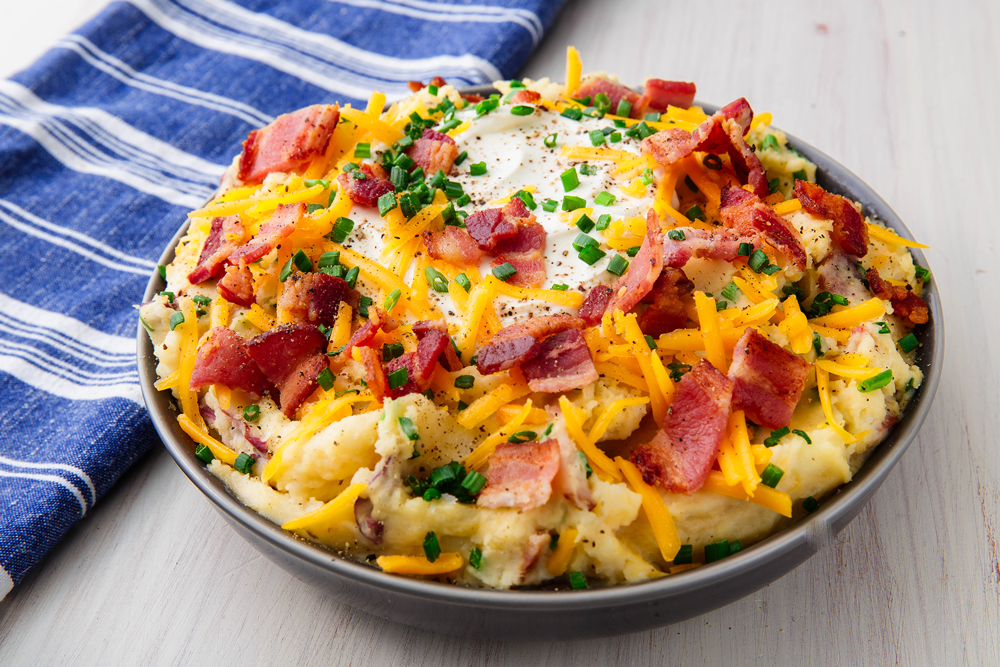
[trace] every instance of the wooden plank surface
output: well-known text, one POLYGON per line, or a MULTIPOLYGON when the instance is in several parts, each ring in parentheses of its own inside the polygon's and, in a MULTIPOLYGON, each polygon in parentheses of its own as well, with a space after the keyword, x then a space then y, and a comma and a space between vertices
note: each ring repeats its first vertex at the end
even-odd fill
POLYGON ((151 453, 0 605, 0 664, 139 664, 466 665, 509 664, 625 665, 698 664, 714 665, 997 664, 1000 660, 1000 397, 998 243, 995 194, 999 189, 1000 5, 985 0, 953 3, 895 0, 876 3, 776 2, 762 3, 633 1, 627 3, 571 2, 525 69, 524 75, 562 77, 565 45, 574 43, 583 53, 584 68, 617 72, 624 81, 639 83, 647 75, 697 81, 700 99, 718 104, 745 95, 757 110, 774 112, 776 125, 819 147, 863 177, 893 206, 917 237, 933 246, 928 256, 944 301, 948 333, 945 370, 935 405, 918 438, 867 508, 830 548, 774 584, 728 607, 674 626, 618 638, 570 643, 530 644, 457 640, 393 624, 345 608, 271 564, 232 532, 162 450, 151 453))

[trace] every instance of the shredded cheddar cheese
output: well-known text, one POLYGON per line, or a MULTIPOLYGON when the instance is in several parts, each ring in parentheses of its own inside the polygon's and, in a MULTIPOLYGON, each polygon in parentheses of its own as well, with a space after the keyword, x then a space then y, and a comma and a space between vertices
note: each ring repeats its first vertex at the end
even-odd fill
POLYGON ((282 528, 286 530, 305 530, 329 529, 340 524, 355 524, 354 506, 357 499, 366 489, 367 485, 363 483, 354 483, 320 508, 283 524, 282 528))
POLYGON ((584 432, 578 416, 573 406, 565 396, 560 396, 559 403, 562 414, 567 430, 579 449, 585 454, 592 465, 596 467, 615 480, 620 480, 621 476, 613 461, 601 450, 597 447, 584 432))
POLYGON ((633 463, 618 456, 615 461, 627 480, 632 489, 641 496, 643 509, 649 521, 662 557, 666 562, 671 562, 680 550, 681 542, 676 527, 659 491, 644 482, 641 474, 638 469, 633 463))
POLYGON ((404 574, 428 576, 446 574, 460 569, 465 563, 460 553, 451 552, 440 554, 433 563, 423 556, 390 555, 386 556, 380 556, 376 559, 376 563, 385 572, 395 574, 404 574))

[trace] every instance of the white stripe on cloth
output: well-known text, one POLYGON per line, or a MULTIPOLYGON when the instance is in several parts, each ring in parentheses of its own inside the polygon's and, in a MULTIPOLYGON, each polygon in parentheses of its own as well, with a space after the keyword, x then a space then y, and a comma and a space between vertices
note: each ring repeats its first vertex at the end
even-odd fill
POLYGON ((103 385, 84 384, 69 378, 54 373, 34 362, 35 360, 16 353, 8 353, 0 345, 0 370, 35 388, 66 399, 82 401, 107 399, 117 397, 129 400, 141 406, 143 401, 138 383, 122 383, 103 385))
POLYGON ((376 9, 386 12, 437 22, 496 23, 514 23, 524 28, 531 35, 533 46, 537 46, 542 34, 543 26, 538 16, 529 10, 483 5, 455 5, 414 0, 331 0, 332 2, 356 7, 376 9))
POLYGON ((411 80, 426 80, 434 76, 457 79, 470 83, 484 83, 502 78, 500 72, 489 62, 471 54, 413 59, 400 58, 369 52, 326 35, 308 31, 263 14, 259 14, 222 0, 128 0, 162 28, 201 47, 257 61, 330 91, 360 99, 366 99, 374 89, 380 89, 390 95, 401 96, 410 92, 406 83, 411 80))
POLYGON ((74 318, 47 310, 22 302, 0 293, 0 314, 44 334, 48 339, 60 342, 76 350, 83 355, 95 355, 110 361, 128 356, 134 362, 136 346, 135 338, 108 334, 92 327, 74 318))
POLYGON ((24 233, 71 251, 109 268, 124 272, 145 276, 150 274, 157 266, 155 262, 131 256, 86 235, 57 225, 43 219, 10 202, 0 199, 0 221, 24 233))
POLYGON ((96 501, 96 489, 89 475, 78 467, 67 464, 51 462, 47 463, 40 463, 16 460, 5 457, 0 454, 0 464, 5 464, 13 467, 22 468, 46 470, 60 470, 65 471, 79 478, 83 483, 89 492, 90 498, 90 506, 93 506, 96 501))
POLYGON ((105 52, 83 36, 72 34, 66 36, 56 44, 56 47, 72 50, 90 65, 129 86, 148 92, 237 117, 255 127, 269 124, 274 118, 244 103, 211 93, 202 91, 137 71, 124 62, 105 52))
POLYGON ((86 515, 87 509, 87 504, 83 495, 77 487, 61 477, 54 475, 22 473, 0 470, 0 477, 5 477, 31 479, 39 481, 53 482, 62 486, 71 492, 80 504, 81 510, 81 517, 86 515))
POLYGON ((13 589, 13 580, 4 568, 0 565, 0 601, 13 589))
POLYGON ((217 165, 185 152, 134 128, 118 118, 100 109, 89 107, 65 107, 45 102, 24 86, 9 80, 0 81, 0 123, 13 127, 33 137, 54 157, 70 169, 113 179, 179 206, 198 208, 213 192, 226 166, 217 165))
POLYGON ((116 372, 90 371, 82 369, 79 364, 66 361, 41 350, 38 345, 14 342, 6 338, 0 338, 0 352, 29 361, 45 371, 81 385, 99 387, 120 384, 131 380, 138 382, 137 370, 123 371, 116 372))

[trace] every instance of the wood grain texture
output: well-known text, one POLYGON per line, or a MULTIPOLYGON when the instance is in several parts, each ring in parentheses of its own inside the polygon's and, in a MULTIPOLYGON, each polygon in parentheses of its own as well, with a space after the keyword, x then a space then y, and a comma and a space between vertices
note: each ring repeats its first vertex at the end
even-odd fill
POLYGON ((1000 5, 986 0, 951 3, 897 0, 873 3, 779 2, 762 3, 633 1, 626 3, 571 2, 525 69, 524 75, 562 77, 566 44, 582 50, 585 69, 616 71, 624 81, 639 83, 647 75, 697 81, 700 100, 721 104, 745 95, 757 111, 773 111, 776 124, 833 156, 869 182, 932 249, 928 254, 944 303, 948 332, 946 363, 938 397, 919 437, 866 509, 829 548, 784 578, 738 603, 678 625, 626 637, 571 643, 525 644, 456 640, 400 626, 341 607, 271 564, 233 533, 161 450, 144 458, 117 487, 0 605, 0 664, 174 664, 431 665, 547 664, 586 665, 853 665, 858 664, 977 665, 1000 664, 1000 368, 996 332, 1000 330, 997 250, 1000 233, 992 203, 999 188, 1000 123, 995 120, 1000 99, 1000 5))

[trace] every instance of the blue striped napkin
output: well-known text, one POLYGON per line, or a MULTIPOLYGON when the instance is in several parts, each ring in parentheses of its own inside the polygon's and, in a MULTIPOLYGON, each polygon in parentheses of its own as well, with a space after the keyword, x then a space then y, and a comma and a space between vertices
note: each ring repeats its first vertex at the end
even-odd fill
POLYGON ((375 88, 394 98, 408 93, 407 82, 440 76, 457 85, 475 85, 513 76, 554 19, 562 0, 512 0, 499 7, 483 0, 440 2, 417 0, 134 0, 114 3, 76 33, 66 36, 30 68, 0 85, 0 402, 0 599, 15 585, 157 439, 140 396, 135 357, 136 310, 159 255, 190 210, 208 198, 248 132, 282 113, 312 104, 335 101, 362 104, 375 88))

